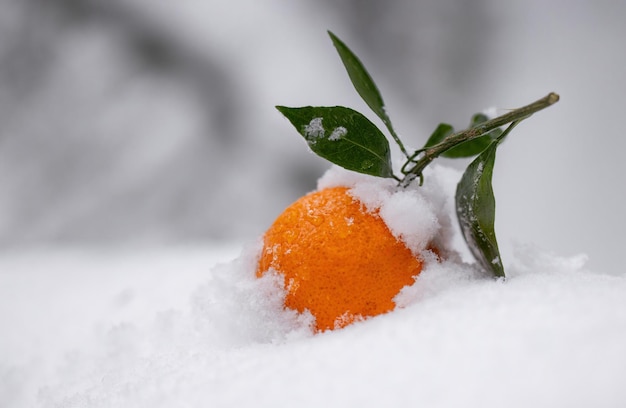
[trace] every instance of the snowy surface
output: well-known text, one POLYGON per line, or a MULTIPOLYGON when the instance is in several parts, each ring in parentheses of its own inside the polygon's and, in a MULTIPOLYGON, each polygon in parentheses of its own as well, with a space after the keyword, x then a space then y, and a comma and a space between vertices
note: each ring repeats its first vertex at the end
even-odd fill
POLYGON ((315 335, 309 329, 310 319, 282 309, 282 288, 274 275, 256 279, 254 271, 260 243, 253 241, 243 244, 117 250, 59 249, 5 252, 0 258, 0 407, 277 407, 416 406, 439 407, 623 407, 626 402, 626 276, 604 274, 587 270, 585 255, 564 258, 528 245, 517 245, 514 258, 505 259, 507 281, 486 279, 478 269, 455 258, 439 263, 431 259, 413 285, 404 289, 395 300, 399 307, 391 313, 359 322, 347 328, 315 335))
POLYGON ((563 259, 525 248, 509 269, 511 278, 505 282, 480 279, 463 267, 430 266, 410 289, 408 304, 394 312, 356 324, 345 329, 314 336, 291 315, 282 311, 268 294, 276 293, 267 282, 255 280, 246 259, 212 268, 217 263, 233 256, 240 249, 237 245, 219 251, 203 248, 125 253, 53 252, 3 255, 0 262, 0 407, 95 407, 346 406, 619 407, 626 403, 626 295, 626 278, 588 272, 582 268, 582 258, 563 259))

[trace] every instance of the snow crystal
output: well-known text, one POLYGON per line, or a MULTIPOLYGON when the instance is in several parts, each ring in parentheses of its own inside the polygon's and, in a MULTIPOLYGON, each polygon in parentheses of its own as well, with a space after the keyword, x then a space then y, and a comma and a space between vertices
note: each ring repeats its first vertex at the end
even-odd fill
POLYGON ((325 130, 322 124, 323 118, 319 117, 311 120, 309 124, 304 127, 304 136, 309 144, 316 144, 317 140, 324 137, 325 130))
POLYGON ((332 132, 328 139, 331 141, 336 141, 340 139, 345 136, 348 132, 346 128, 344 127, 336 127, 332 132))
MULTIPOLYGON (((304 136, 308 143, 312 145, 316 143, 320 139, 324 138, 325 134, 325 130, 323 126, 323 118, 319 117, 318 118, 314 118, 308 123, 310 124, 304 126, 304 136)), ((328 138, 328 140, 333 141, 338 141, 348 133, 348 130, 344 127, 340 126, 335 128, 334 128, 328 138)))

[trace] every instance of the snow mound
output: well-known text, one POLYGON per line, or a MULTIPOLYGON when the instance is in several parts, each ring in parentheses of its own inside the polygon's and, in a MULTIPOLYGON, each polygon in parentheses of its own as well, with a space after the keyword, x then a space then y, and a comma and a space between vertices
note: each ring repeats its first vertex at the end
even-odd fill
MULTIPOLYGON (((164 309, 156 302, 152 312, 137 317, 125 316, 103 328, 96 323, 102 316, 91 316, 92 335, 72 347, 41 355, 38 349, 18 350, 26 361, 18 364, 16 354, 2 356, 0 398, 3 406, 78 407, 269 406, 338 407, 363 405, 451 407, 459 406, 522 407, 618 406, 626 397, 622 382, 626 372, 626 278, 586 272, 579 258, 561 258, 524 247, 509 269, 516 272, 507 281, 484 279, 479 270, 468 264, 431 262, 414 284, 397 296, 401 306, 393 312, 353 324, 341 330, 312 335, 306 317, 297 316, 280 308, 281 285, 277 278, 257 279, 248 267, 256 258, 255 250, 246 249, 236 261, 214 267, 202 280, 194 277, 195 286, 189 285, 187 306, 164 309)), ((152 291, 166 275, 158 274, 137 282, 143 290, 152 291)), ((49 287, 47 296, 60 303, 69 300, 58 295, 62 281, 49 287)), ((137 264, 120 259, 115 265, 126 265, 125 273, 136 273, 137 264)), ((142 266, 150 268, 162 260, 146 256, 142 266)), ((20 331, 19 324, 2 321, 4 329, 20 331)), ((71 324, 72 316, 56 323, 60 329, 71 324)), ((20 288, 27 297, 32 289, 27 285, 20 288)), ((46 316, 34 315, 23 317, 44 320, 46 316)), ((94 276, 86 275, 82 287, 94 276)), ((55 333, 39 333, 52 338, 55 333)))
POLYGON ((504 261, 508 279, 489 279, 478 267, 454 254, 459 234, 451 220, 450 190, 458 173, 434 166, 421 190, 411 189, 398 193, 390 180, 370 179, 333 168, 320 181, 320 187, 347 184, 367 208, 378 208, 393 232, 416 252, 435 235, 444 235, 452 254, 439 263, 433 253, 425 252, 425 267, 413 285, 404 288, 395 299, 398 306, 393 312, 354 323, 343 329, 313 335, 311 315, 300 315, 282 307, 285 294, 280 275, 267 274, 259 280, 255 273, 261 241, 243 247, 239 256, 227 262, 206 248, 191 251, 176 249, 147 253, 68 253, 3 255, 0 265, 0 406, 21 407, 263 407, 428 406, 534 407, 621 406, 626 400, 626 391, 622 383, 626 373, 626 276, 603 275, 585 269, 586 256, 561 257, 528 245, 517 245, 514 258, 504 261), (418 221, 400 222, 400 213, 405 209, 420 210, 417 219, 427 225, 426 232, 416 232, 418 221))
POLYGON ((289 339, 311 334, 312 316, 299 314, 283 307, 285 295, 283 276, 277 273, 268 273, 258 280, 255 274, 261 242, 243 251, 240 257, 228 264, 221 265, 213 269, 210 279, 197 290, 193 297, 193 314, 205 340, 210 339, 213 344, 226 347, 240 346, 256 343, 279 343, 289 339))
POLYGON ((421 255, 431 243, 440 248, 448 248, 452 240, 453 234, 450 215, 453 210, 453 205, 449 191, 455 187, 450 182, 458 173, 444 167, 434 165, 426 170, 424 185, 420 186, 414 184, 402 189, 397 189, 397 180, 386 178, 379 178, 348 171, 336 166, 331 167, 318 181, 318 189, 339 186, 351 187, 349 193, 361 202, 368 211, 377 213, 386 224, 394 236, 401 241, 416 255, 421 255))

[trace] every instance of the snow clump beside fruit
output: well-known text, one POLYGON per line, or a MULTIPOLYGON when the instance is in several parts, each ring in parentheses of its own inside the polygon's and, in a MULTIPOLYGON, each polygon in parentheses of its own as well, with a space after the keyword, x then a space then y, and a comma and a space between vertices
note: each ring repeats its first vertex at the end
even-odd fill
POLYGON ((422 253, 431 245, 447 255, 446 248, 450 247, 453 236, 452 218, 454 194, 446 188, 454 178, 458 179, 459 175, 456 171, 437 165, 433 165, 425 171, 425 180, 423 185, 419 186, 415 183, 405 188, 399 188, 395 180, 388 178, 379 178, 348 171, 336 166, 331 167, 318 181, 318 190, 331 187, 344 186, 350 188, 349 192, 371 212, 377 212, 394 236, 408 247, 415 256, 428 256, 422 253))

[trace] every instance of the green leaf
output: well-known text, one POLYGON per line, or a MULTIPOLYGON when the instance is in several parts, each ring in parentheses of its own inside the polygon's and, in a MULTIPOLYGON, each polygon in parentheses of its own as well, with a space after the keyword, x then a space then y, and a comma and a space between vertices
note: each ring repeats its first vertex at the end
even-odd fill
POLYGON ((330 37, 339 54, 345 68, 353 85, 360 96, 372 110, 383 122, 402 151, 406 155, 406 151, 399 137, 393 128, 391 121, 386 111, 383 99, 376 85, 360 60, 337 36, 330 31, 328 31, 330 37))
POLYGON ((496 277, 504 277, 505 275, 497 243, 494 225, 495 221, 495 200, 492 187, 492 178, 497 146, 502 139, 496 139, 468 166, 457 187, 456 194, 456 210, 462 233, 472 253, 481 266, 496 277))
POLYGON ((384 121, 389 120, 385 111, 383 99, 376 85, 362 63, 354 53, 334 34, 330 31, 328 31, 330 37, 340 56, 354 87, 362 98, 373 111, 384 121))
POLYGON ((439 143, 445 139, 445 138, 454 133, 454 129, 451 125, 444 123, 440 123, 433 133, 431 135, 424 146, 424 148, 428 148, 433 146, 439 143))
POLYGON ((305 139, 311 149, 320 156, 344 168, 366 174, 381 177, 393 178, 389 144, 387 139, 375 125, 364 116, 358 112, 348 108, 339 106, 331 107, 309 107, 292 108, 281 106, 276 107, 290 121, 305 139))
POLYGON ((465 158, 472 157, 480 153, 486 149, 491 143, 493 139, 490 134, 486 134, 475 139, 461 143, 458 145, 449 149, 442 154, 442 157, 451 158, 465 158))

